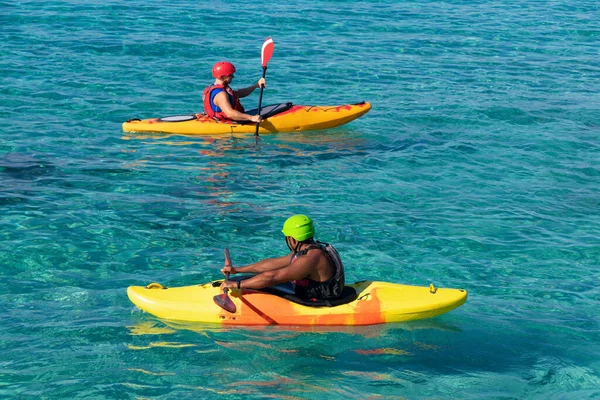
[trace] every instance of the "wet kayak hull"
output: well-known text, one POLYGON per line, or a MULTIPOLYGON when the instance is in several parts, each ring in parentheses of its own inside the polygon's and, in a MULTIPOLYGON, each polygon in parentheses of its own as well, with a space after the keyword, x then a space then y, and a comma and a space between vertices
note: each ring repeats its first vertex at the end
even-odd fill
MULTIPOLYGON (((260 125, 259 134, 263 134, 283 132, 295 132, 333 128, 347 123, 367 113, 371 108, 371 103, 363 102, 363 103, 334 106, 314 106, 292 105, 289 109, 265 119, 260 125)), ((133 119, 123 123, 122 128, 124 132, 149 132, 194 135, 218 135, 254 133, 256 128, 255 123, 220 122, 208 117, 204 114, 190 114, 190 115, 145 119, 133 119)))
POLYGON ((236 307, 236 312, 230 313, 224 310, 214 303, 213 297, 222 293, 219 288, 220 280, 200 285, 170 288, 164 288, 156 283, 148 286, 130 286, 127 291, 130 300, 139 308, 157 317, 170 320, 215 323, 231 325, 291 325, 295 326, 310 325, 369 325, 416 320, 430 318, 443 314, 462 305, 467 300, 467 291, 460 289, 436 288, 404 285, 374 281, 364 281, 349 285, 355 289, 357 294, 356 299, 350 303, 332 307, 311 307, 292 302, 282 297, 260 291, 250 290, 234 290, 228 294, 236 307))

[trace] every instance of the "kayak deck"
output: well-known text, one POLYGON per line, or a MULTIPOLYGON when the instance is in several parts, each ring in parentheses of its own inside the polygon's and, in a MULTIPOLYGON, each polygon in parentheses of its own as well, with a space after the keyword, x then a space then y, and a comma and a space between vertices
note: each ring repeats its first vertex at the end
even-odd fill
POLYGON ((205 284, 172 288, 164 288, 158 284, 152 284, 146 287, 138 286, 130 286, 127 291, 130 300, 139 308, 157 317, 172 320, 195 322, 204 322, 235 325, 369 325, 431 318, 447 312, 462 305, 467 300, 467 291, 460 289, 454 289, 413 286, 373 281, 363 281, 348 285, 357 291, 357 299, 349 303, 332 307, 313 307, 294 303, 282 297, 256 290, 233 290, 229 294, 237 309, 235 313, 229 313, 214 303, 213 297, 222 293, 219 287, 221 281, 213 281, 205 284))
MULTIPOLYGON (((259 134, 329 129, 345 124, 367 113, 371 108, 371 104, 367 102, 334 106, 318 106, 292 105, 284 111, 268 117, 260 123, 259 134)), ((126 132, 151 132, 196 135, 211 135, 245 133, 255 133, 256 124, 249 122, 226 122, 214 120, 205 114, 191 114, 189 115, 144 119, 132 119, 122 124, 122 129, 126 132)))

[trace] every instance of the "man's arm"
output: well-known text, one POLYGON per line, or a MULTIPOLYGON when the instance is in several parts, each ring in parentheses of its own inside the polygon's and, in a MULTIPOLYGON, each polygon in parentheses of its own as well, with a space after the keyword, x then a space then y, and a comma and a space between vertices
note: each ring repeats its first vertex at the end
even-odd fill
POLYGON ((239 98, 247 97, 249 95, 256 89, 261 87, 262 86, 266 87, 266 81, 264 78, 260 78, 258 82, 255 84, 248 87, 236 90, 235 93, 239 98))
POLYGON ((225 92, 222 91, 215 95, 213 102, 227 115, 228 119, 229 118, 236 121, 245 121, 260 122, 261 118, 257 115, 253 116, 248 114, 243 113, 233 109, 225 92))
POLYGON ((240 273, 261 273, 278 269, 282 268, 288 265, 291 259, 292 253, 285 256, 274 258, 265 259, 252 264, 246 266, 238 267, 226 266, 221 270, 224 275, 227 273, 233 274, 240 273))
POLYGON ((281 268, 261 273, 251 278, 241 281, 241 287, 247 289, 259 289, 275 285, 279 283, 302 279, 310 275, 315 266, 315 258, 305 256, 299 258, 293 263, 281 268))
POLYGON ((246 97, 252 93, 255 89, 259 88, 259 86, 258 84, 254 84, 254 85, 244 88, 236 90, 235 93, 239 98, 243 98, 246 97))

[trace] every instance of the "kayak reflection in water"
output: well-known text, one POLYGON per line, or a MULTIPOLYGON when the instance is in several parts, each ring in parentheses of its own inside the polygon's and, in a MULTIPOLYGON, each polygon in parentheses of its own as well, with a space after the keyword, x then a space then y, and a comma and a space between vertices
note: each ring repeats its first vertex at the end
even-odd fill
POLYGON ((248 96, 256 89, 262 86, 266 88, 266 80, 262 78, 254 85, 234 91, 230 86, 236 70, 233 64, 225 61, 217 62, 213 67, 212 72, 215 82, 204 90, 203 99, 205 112, 208 116, 221 121, 249 121, 257 123, 261 121, 261 116, 246 114, 244 108, 241 104, 239 99, 248 96))
POLYGON ((225 266, 221 271, 225 274, 248 273, 258 274, 248 279, 234 281, 224 280, 220 289, 231 288, 260 289, 286 282, 292 282, 294 287, 295 295, 301 298, 324 300, 336 299, 340 297, 344 288, 344 271, 341 259, 334 247, 329 244, 314 240, 315 231, 312 220, 305 215, 300 214, 290 217, 285 221, 282 231, 286 237, 286 242, 291 252, 283 257, 265 259, 243 267, 225 266))

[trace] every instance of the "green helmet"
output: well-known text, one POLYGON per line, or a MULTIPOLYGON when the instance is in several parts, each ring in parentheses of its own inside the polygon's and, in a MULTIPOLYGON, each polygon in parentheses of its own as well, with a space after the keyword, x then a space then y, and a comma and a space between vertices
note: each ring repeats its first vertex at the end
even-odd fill
POLYGON ((314 237, 314 232, 315 234, 313 223, 311 219, 305 215, 299 214, 291 217, 286 220, 283 226, 282 232, 286 237, 289 236, 300 242, 314 237))

